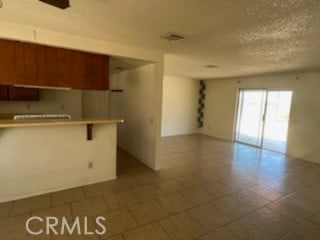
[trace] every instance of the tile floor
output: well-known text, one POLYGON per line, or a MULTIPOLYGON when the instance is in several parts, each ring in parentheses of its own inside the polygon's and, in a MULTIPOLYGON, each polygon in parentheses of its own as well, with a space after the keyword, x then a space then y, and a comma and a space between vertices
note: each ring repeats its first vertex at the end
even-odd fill
MULTIPOLYGON (((280 154, 243 145, 231 143, 200 135, 186 135, 188 136, 170 137, 162 139, 161 150, 162 171, 153 172, 127 153, 119 149, 118 158, 118 179, 116 180, 11 202, 0 204, 0 240, 40 239, 71 239, 154 240, 215 240, 249 240, 253 239, 274 240, 320 240, 320 165, 296 159, 292 159, 280 154), (106 217, 107 232, 104 236, 93 235, 89 236, 51 235, 30 236, 26 232, 24 226, 26 219, 31 216, 55 216, 59 218, 65 216, 68 220, 80 216, 89 216, 89 228, 95 227, 94 219, 97 215, 106 217)), ((42 229, 36 223, 34 229, 42 229)))

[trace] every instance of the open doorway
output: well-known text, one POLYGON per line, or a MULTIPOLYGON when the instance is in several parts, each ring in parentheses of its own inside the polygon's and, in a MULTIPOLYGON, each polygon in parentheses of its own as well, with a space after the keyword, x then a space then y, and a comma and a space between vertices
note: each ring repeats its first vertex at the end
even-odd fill
POLYGON ((278 152, 285 153, 286 151, 287 136, 291 103, 292 95, 292 91, 264 90, 266 89, 241 89, 239 92, 239 100, 235 141, 259 147, 278 152))

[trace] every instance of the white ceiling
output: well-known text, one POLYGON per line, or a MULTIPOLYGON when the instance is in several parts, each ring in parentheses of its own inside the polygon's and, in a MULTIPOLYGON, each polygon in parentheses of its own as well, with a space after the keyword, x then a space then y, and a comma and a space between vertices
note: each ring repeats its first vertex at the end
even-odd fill
POLYGON ((0 12, 0 20, 24 24, 77 35, 100 39, 123 44, 162 51, 166 53, 165 64, 165 70, 166 74, 178 75, 196 78, 212 78, 248 75, 282 71, 287 71, 320 68, 320 0, 133 0, 70 0, 72 7, 66 10, 54 8, 36 0, 2 0, 4 5, 0 12), (180 43, 169 43, 159 37, 168 32, 180 33, 185 36, 186 40, 180 43), (217 69, 206 69, 202 67, 209 64, 218 65, 217 69))

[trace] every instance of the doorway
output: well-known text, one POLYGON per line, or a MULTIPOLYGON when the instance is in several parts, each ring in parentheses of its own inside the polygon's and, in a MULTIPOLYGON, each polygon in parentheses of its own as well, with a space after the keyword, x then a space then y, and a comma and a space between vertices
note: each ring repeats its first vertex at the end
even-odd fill
POLYGON ((260 89, 241 89, 239 92, 237 122, 235 138, 235 141, 246 144, 278 152, 285 153, 286 151, 287 136, 292 95, 292 91, 284 91, 260 89))

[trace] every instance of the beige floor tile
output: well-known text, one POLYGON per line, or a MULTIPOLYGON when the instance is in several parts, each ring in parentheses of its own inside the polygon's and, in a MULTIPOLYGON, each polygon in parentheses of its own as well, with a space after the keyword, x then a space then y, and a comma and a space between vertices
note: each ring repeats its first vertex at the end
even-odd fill
MULTIPOLYGON (((220 184, 221 183, 228 188, 232 189, 233 188, 238 191, 244 190, 247 189, 252 188, 255 186, 257 186, 257 183, 250 178, 249 178, 245 175, 240 174, 235 174, 230 177, 223 179, 219 180, 220 184)), ((232 171, 233 167, 234 166, 230 166, 231 169, 228 169, 228 171, 232 171)), ((220 172, 220 168, 219 168, 215 170, 218 172, 220 172)), ((256 168, 255 166, 254 168, 256 168)))
POLYGON ((197 205, 200 205, 214 200, 215 198, 213 195, 203 189, 199 187, 195 187, 197 188, 190 188, 180 192, 185 198, 189 200, 193 203, 197 205))
POLYGON ((179 182, 173 179, 169 179, 169 180, 162 181, 157 183, 156 185, 165 193, 170 193, 183 190, 187 188, 186 186, 179 182))
POLYGON ((98 235, 82 235, 74 234, 72 235, 67 234, 63 235, 55 235, 51 236, 51 240, 98 240, 100 239, 98 235))
POLYGON ((290 233, 286 235, 279 240, 307 240, 301 236, 297 235, 299 234, 294 233, 290 233))
POLYGON ((33 237, 27 233, 26 229, 25 228, 25 224, 27 220, 30 216, 30 214, 26 214, 28 215, 25 215, 3 219, 0 220, 0 239, 7 240, 17 240, 32 239, 33 237))
POLYGON ((241 195, 242 194, 234 194, 229 196, 228 196, 217 200, 212 202, 211 204, 227 214, 228 215, 234 219, 244 216, 268 204, 269 202, 270 201, 263 199, 265 198, 259 197, 254 199, 250 199, 241 195))
POLYGON ((157 199, 161 206, 165 208, 170 214, 172 214, 184 211, 193 207, 194 207, 194 204, 182 196, 182 195, 178 193, 175 193, 168 195, 161 197, 160 197, 157 199))
POLYGON ((167 235, 159 225, 158 223, 151 223, 153 224, 149 224, 124 233, 124 236, 126 240, 145 240, 143 239, 150 240, 169 240, 169 238, 167 235))
MULTIPOLYGON (((64 218, 69 222, 70 222, 74 219, 72 217, 71 208, 69 204, 68 205, 64 205, 46 209, 34 211, 32 212, 32 216, 36 216, 41 218, 44 219, 47 217, 54 217, 58 218, 59 222, 59 226, 61 224, 62 218, 64 218)), ((39 228, 44 229, 45 227, 45 223, 41 223, 36 221, 37 222, 32 222, 35 226, 36 228, 41 229, 39 228)))
POLYGON ((226 225, 226 228, 230 231, 235 235, 241 239, 251 240, 252 239, 279 239, 285 236, 291 232, 296 226, 295 222, 290 219, 275 213, 266 208, 264 208, 251 214, 245 217, 226 225))
POLYGON ((267 208, 278 214, 285 216, 298 223, 299 223, 309 218, 313 215, 313 213, 302 207, 298 207, 290 204, 286 202, 279 200, 267 205, 267 208))
POLYGON ((219 228, 214 231, 204 235, 201 237, 196 240, 236 240, 240 239, 238 238, 224 228, 219 228))
POLYGON ((171 216, 160 221, 160 223, 162 227, 169 236, 174 240, 190 240, 194 239, 199 236, 205 232, 203 226, 193 219, 190 215, 185 212, 179 214, 171 216))
POLYGON ((137 180, 133 177, 129 176, 120 176, 115 180, 111 181, 111 183, 113 187, 116 192, 122 191, 129 190, 138 186, 139 184, 137 180))
POLYGON ((226 226, 227 230, 231 232, 233 235, 237 237, 237 239, 246 240, 278 240, 279 238, 278 236, 271 233, 265 232, 261 232, 260 229, 257 229, 256 226, 251 225, 250 223, 244 220, 234 222, 226 226))
MULTIPOLYGON (((116 236, 108 238, 106 239, 108 240, 126 240, 121 236, 123 235, 116 235, 116 236)), ((105 239, 107 238, 103 238, 105 239)))
POLYGON ((150 172, 152 173, 147 173, 141 174, 135 177, 137 179, 138 183, 142 185, 151 184, 155 184, 160 182, 161 181, 162 181, 160 177, 154 172, 150 172))
POLYGON ((55 206, 62 205, 73 202, 83 200, 85 199, 85 195, 82 188, 72 188, 74 189, 70 189, 52 193, 52 205, 55 206))
POLYGON ((93 198, 84 200, 77 202, 71 203, 72 212, 74 217, 83 217, 87 216, 88 217, 97 215, 101 213, 107 212, 109 209, 107 205, 102 197, 98 197, 100 198, 93 198))
POLYGON ((0 206, 0 219, 8 217, 11 209, 13 205, 13 202, 8 202, 4 203, 1 203, 0 206))
MULTIPOLYGON (((134 169, 135 170, 131 171, 130 176, 131 176, 135 178, 141 176, 145 174, 152 173, 150 174, 155 174, 155 170, 154 172, 153 170, 149 168, 144 165, 140 166, 134 167, 134 169)), ((139 162, 142 164, 140 161, 139 162)))
POLYGON ((109 212, 106 213, 101 215, 102 216, 106 218, 106 222, 107 232, 104 236, 101 236, 102 239, 115 236, 116 235, 134 228, 137 227, 137 224, 130 213, 126 208, 122 209, 121 209, 109 212))
POLYGON ((158 171, 157 172, 157 173, 161 179, 166 180, 172 179, 175 178, 181 177, 181 173, 180 175, 177 170, 170 168, 172 169, 162 169, 158 171))
POLYGON ((135 195, 130 191, 122 191, 124 192, 119 192, 107 194, 104 197, 105 200, 109 208, 115 210, 113 209, 118 209, 124 207, 129 206, 133 204, 138 203, 139 201, 135 195))
POLYGON ((207 184, 202 186, 205 190, 214 195, 216 198, 220 197, 224 197, 230 195, 239 191, 239 190, 240 189, 235 186, 225 185, 219 182, 215 182, 213 183, 207 184))
POLYGON ((131 190, 134 195, 141 201, 143 201, 153 199, 161 196, 165 194, 164 193, 158 186, 154 184, 149 184, 151 185, 146 185, 134 188, 131 190))
MULTIPOLYGON (((93 235, 85 233, 85 229, 83 221, 85 220, 81 219, 80 221, 81 223, 80 226, 80 234, 79 234, 75 231, 74 230, 73 234, 69 234, 66 230, 62 235, 61 232, 61 228, 58 228, 58 231, 60 231, 58 235, 52 234, 51 235, 51 240, 98 240, 100 239, 99 235, 95 234, 94 231, 96 228, 96 226, 93 219, 92 218, 88 218, 87 229, 88 232, 92 232, 94 233, 93 235)), ((69 223, 72 224, 72 222, 69 223)))
POLYGON ((12 208, 10 215, 13 216, 21 215, 22 214, 29 213, 36 210, 49 208, 51 204, 51 199, 50 194, 45 194, 47 195, 44 195, 28 198, 15 201, 12 208))
POLYGON ((109 193, 114 192, 114 190, 112 186, 112 184, 109 180, 109 182, 103 182, 90 185, 84 186, 83 189, 87 198, 98 197, 98 196, 102 196, 105 194, 109 193))
POLYGON ((274 201, 284 196, 283 195, 283 194, 276 192, 261 186, 256 186, 251 188, 250 188, 246 190, 240 192, 240 194, 241 194, 250 198, 254 198, 256 194, 262 197, 271 201, 274 201))
POLYGON ((312 199, 307 198, 304 194, 292 194, 288 196, 281 199, 281 201, 285 202, 295 207, 299 208, 303 208, 315 214, 315 213, 320 212, 320 201, 319 201, 312 199))
POLYGON ((319 213, 315 215, 314 215, 310 218, 310 222, 311 221, 316 224, 320 225, 320 213, 319 213))
POLYGON ((193 175, 187 175, 177 178, 176 179, 176 180, 189 187, 195 187, 205 184, 205 182, 201 179, 193 175))
POLYGON ((297 227, 295 228, 294 233, 302 237, 307 240, 319 240, 320 236, 320 229, 319 225, 313 223, 309 221, 305 221, 305 222, 301 224, 297 227))
POLYGON ((187 211, 195 220, 204 226, 206 231, 211 231, 231 221, 231 217, 226 214, 220 210, 209 204, 205 204, 205 205, 200 206, 187 211))
POLYGON ((152 222, 168 216, 168 213, 154 200, 150 200, 152 201, 148 201, 136 204, 128 207, 131 213, 137 222, 140 225, 152 222))

